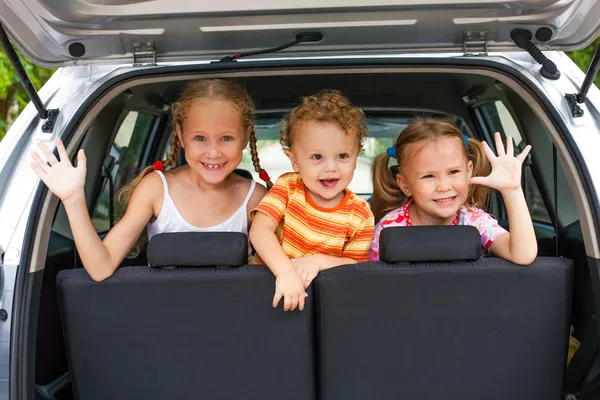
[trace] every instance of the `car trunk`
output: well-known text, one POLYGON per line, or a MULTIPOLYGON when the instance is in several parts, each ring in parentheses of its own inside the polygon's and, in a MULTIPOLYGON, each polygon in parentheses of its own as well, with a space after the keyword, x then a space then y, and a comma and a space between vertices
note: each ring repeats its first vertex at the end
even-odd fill
MULTIPOLYGON (((150 114, 166 120, 168 106, 175 100, 182 85, 187 80, 208 75, 230 77, 238 80, 247 88, 256 103, 257 119, 281 115, 298 103, 301 97, 325 88, 337 88, 366 111, 367 116, 406 117, 433 116, 464 122, 466 133, 485 140, 483 125, 475 116, 483 103, 502 101, 523 129, 523 137, 537 149, 552 141, 544 131, 525 121, 538 120, 542 98, 535 105, 515 92, 518 85, 510 78, 511 70, 491 61, 464 59, 445 59, 309 61, 241 63, 237 65, 183 66, 135 70, 115 78, 97 93, 105 99, 91 97, 82 107, 82 112, 62 135, 66 142, 75 141, 84 147, 90 161, 86 192, 90 209, 94 209, 104 183, 101 166, 107 155, 125 111, 150 114)), ((39 312, 37 339, 37 363, 35 370, 25 369, 19 370, 26 382, 35 382, 38 387, 59 383, 67 372, 62 331, 55 329, 60 318, 58 307, 51 306, 56 300, 55 277, 59 270, 76 266, 64 264, 74 251, 72 242, 59 232, 69 232, 66 216, 62 207, 53 219, 51 211, 40 223, 50 230, 60 249, 48 254, 43 274, 42 293, 39 306, 47 308, 39 312), (51 358, 44 357, 48 348, 57 351, 51 358)), ((533 182, 539 187, 543 208, 552 204, 552 180, 556 178, 549 174, 551 154, 537 153, 535 160, 549 160, 544 164, 536 162, 531 169, 533 182)), ((168 124, 162 123, 155 139, 160 144, 146 160, 158 158, 171 131, 168 124)), ((540 246, 545 255, 554 256, 557 236, 541 237, 540 246)), ((580 289, 587 294, 575 299, 574 312, 578 314, 588 306, 590 287, 580 289)), ((570 215, 569 207, 575 207, 571 192, 567 192, 561 204, 561 214, 570 215)), ((503 206, 498 197, 492 195, 491 210, 495 215, 503 215, 503 206)), ((558 224, 565 227, 577 221, 566 215, 558 224)), ((580 330, 584 330, 591 316, 583 315, 580 330)), ((576 265, 576 274, 587 271, 587 265, 576 265)), ((380 131, 378 135, 391 138, 398 133, 380 131)), ((126 264, 144 265, 144 259, 139 259, 126 264)), ((29 316, 34 321, 38 313, 32 311, 29 316)), ((274 139, 259 134, 259 140, 274 139)), ((563 172, 558 179, 565 179, 563 172)), ((571 250, 577 246, 567 245, 571 250)))

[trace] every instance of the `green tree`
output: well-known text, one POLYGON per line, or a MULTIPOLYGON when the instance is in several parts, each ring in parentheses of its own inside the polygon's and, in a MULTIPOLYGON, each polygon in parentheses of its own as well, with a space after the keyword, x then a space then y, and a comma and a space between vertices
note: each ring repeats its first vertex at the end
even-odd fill
MULTIPOLYGON (((584 72, 586 72, 595 52, 596 48, 600 45, 600 36, 594 42, 582 50, 571 52, 566 53, 584 72)), ((600 87, 600 73, 595 79, 596 86, 600 87)))
MULTIPOLYGON (((0 47, 0 140, 3 138, 6 132, 19 113, 29 102, 29 98, 21 83, 8 58, 4 52, 0 47)), ((27 59, 18 52, 21 61, 30 79, 37 90, 48 80, 55 70, 41 67, 34 64, 27 59)))

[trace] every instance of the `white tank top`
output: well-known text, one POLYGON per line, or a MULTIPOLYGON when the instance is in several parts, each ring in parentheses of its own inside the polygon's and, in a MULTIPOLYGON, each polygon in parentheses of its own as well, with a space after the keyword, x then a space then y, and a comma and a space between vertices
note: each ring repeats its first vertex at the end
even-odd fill
POLYGON ((148 241, 153 236, 160 233, 181 232, 240 232, 248 235, 247 205, 255 188, 255 181, 251 181, 251 187, 243 203, 236 212, 225 221, 215 226, 204 228, 198 228, 188 223, 181 215, 169 194, 167 182, 161 171, 156 171, 163 182, 164 190, 164 197, 161 211, 157 219, 153 222, 147 224, 148 241))

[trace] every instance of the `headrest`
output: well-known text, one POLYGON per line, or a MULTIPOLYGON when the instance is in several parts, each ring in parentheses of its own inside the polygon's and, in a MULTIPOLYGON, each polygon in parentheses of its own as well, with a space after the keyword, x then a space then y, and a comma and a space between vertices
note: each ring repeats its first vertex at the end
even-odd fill
POLYGON ((150 239, 147 249, 147 259, 150 266, 155 267, 164 267, 168 266, 185 267, 239 266, 248 264, 248 236, 239 232, 178 232, 157 234, 150 239))
POLYGON ((481 240, 479 232, 475 227, 464 225, 454 226, 421 226, 399 227, 388 227, 381 230, 379 248, 380 260, 387 262, 452 261, 477 260, 481 255, 481 240))

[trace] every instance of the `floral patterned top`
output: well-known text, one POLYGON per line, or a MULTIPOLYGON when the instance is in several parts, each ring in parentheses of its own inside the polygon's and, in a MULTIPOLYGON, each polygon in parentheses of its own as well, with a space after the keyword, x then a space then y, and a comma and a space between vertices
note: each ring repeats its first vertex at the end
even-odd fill
MULTIPOLYGON (((478 208, 468 208, 462 205, 451 225, 468 225, 476 227, 481 236, 481 247, 488 252, 495 239, 507 231, 498 224, 497 220, 484 211, 478 208)), ((369 257, 370 261, 379 261, 379 239, 381 231, 384 227, 403 226, 412 226, 408 210, 413 201, 411 200, 404 205, 388 213, 379 221, 375 227, 374 237, 369 257)))

